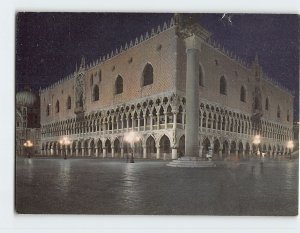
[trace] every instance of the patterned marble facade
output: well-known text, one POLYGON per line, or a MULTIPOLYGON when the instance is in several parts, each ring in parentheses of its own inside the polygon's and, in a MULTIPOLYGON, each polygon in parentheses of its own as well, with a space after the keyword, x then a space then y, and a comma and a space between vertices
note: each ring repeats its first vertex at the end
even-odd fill
POLYGON ((123 139, 126 132, 135 131, 140 134, 140 141, 135 144, 136 157, 156 159, 176 159, 185 153, 185 138, 186 120, 191 111, 186 109, 187 46, 185 42, 186 38, 191 36, 201 39, 201 43, 195 45, 199 51, 196 70, 198 78, 199 101, 196 102, 199 107, 197 111, 198 125, 194 125, 199 142, 199 156, 205 156, 208 151, 212 150, 214 159, 238 158, 243 159, 253 156, 258 150, 271 158, 288 153, 287 142, 293 139, 293 95, 266 76, 259 64, 258 57, 249 65, 232 53, 211 40, 208 32, 190 17, 175 14, 174 18, 160 26, 138 37, 88 65, 83 57, 80 67, 67 77, 40 91, 41 129, 41 138, 40 149, 42 155, 53 156, 58 155, 112 158, 124 158, 131 152, 130 145, 123 139), (254 135, 260 135, 261 143, 253 144, 254 135), (62 145, 58 143, 64 138, 68 138, 70 145, 62 145))

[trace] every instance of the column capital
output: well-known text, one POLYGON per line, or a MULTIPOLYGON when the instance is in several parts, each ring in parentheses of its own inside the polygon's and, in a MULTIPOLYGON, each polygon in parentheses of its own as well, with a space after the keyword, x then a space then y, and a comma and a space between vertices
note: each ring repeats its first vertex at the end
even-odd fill
POLYGON ((193 49, 195 49, 199 51, 201 50, 201 45, 202 41, 198 36, 194 35, 193 35, 191 36, 190 36, 186 38, 185 39, 186 50, 193 49))

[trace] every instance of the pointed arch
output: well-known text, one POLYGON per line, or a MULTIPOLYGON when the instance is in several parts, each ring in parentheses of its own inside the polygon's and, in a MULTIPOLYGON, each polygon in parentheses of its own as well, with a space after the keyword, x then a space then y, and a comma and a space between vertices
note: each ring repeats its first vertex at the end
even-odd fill
POLYGON ((67 109, 71 109, 71 98, 72 97, 68 96, 67 101, 67 109))
POLYGON ((147 158, 155 158, 156 156, 156 152, 157 152, 156 150, 155 141, 152 135, 150 136, 146 139, 146 148, 147 158))
POLYGON ((110 154, 111 157, 111 142, 108 138, 105 142, 105 148, 107 149, 107 153, 110 154))
POLYGON ((161 152, 164 153, 170 153, 171 151, 170 143, 170 139, 165 134, 161 137, 160 142, 161 152))
POLYGON ((147 63, 144 68, 142 75, 143 80, 142 81, 142 85, 145 86, 153 84, 153 68, 151 64, 149 63, 147 63))
POLYGON ((220 143, 219 139, 215 139, 213 143, 214 146, 213 151, 214 156, 215 156, 219 157, 219 153, 220 149, 221 145, 220 147, 220 143))
POLYGON ((123 93, 123 78, 119 75, 118 75, 115 82, 115 94, 119 94, 123 93))
POLYGON ((115 157, 120 158, 121 157, 121 153, 120 140, 117 138, 115 139, 113 144, 114 144, 115 157))
POLYGON ((265 101, 265 110, 269 110, 269 101, 268 96, 265 101))
POLYGON ((281 116, 281 112, 279 104, 277 107, 277 118, 280 118, 281 116))
POLYGON ((205 157, 207 153, 208 153, 211 148, 211 144, 209 139, 207 138, 205 138, 202 143, 203 148, 202 149, 202 157, 205 157))
POLYGON ((94 85, 92 97, 93 101, 98 101, 99 99, 99 86, 98 85, 94 85))
POLYGON ((56 113, 58 113, 60 111, 59 102, 57 99, 55 107, 56 113))

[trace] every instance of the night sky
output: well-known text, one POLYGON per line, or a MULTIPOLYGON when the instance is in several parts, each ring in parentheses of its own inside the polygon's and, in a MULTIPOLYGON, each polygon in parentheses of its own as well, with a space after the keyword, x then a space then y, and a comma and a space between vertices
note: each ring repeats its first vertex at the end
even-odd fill
MULTIPOLYGON (((17 13, 16 18, 16 90, 22 90, 27 83, 32 89, 37 90, 41 87, 43 88, 73 72, 77 62, 79 66, 81 57, 85 56, 88 63, 97 59, 123 45, 148 31, 150 32, 152 27, 156 29, 158 25, 162 26, 164 21, 169 21, 173 14, 153 14, 145 13, 141 14, 99 13, 17 13)), ((297 15, 261 14, 231 14, 221 19, 223 14, 201 14, 198 18, 199 23, 212 33, 212 39, 217 41, 249 63, 251 63, 257 53, 262 67, 265 73, 295 93, 295 112, 298 116, 299 76, 298 35, 299 21, 297 15)))

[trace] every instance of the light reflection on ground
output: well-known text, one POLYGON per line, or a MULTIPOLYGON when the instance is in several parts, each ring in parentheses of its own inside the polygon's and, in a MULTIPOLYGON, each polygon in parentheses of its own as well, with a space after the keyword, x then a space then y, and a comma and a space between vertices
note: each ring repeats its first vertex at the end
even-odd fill
POLYGON ((150 161, 138 160, 133 165, 122 160, 80 159, 38 158, 18 158, 16 162, 16 210, 20 213, 35 213, 110 214, 158 214, 163 215, 168 214, 191 215, 197 214, 208 215, 296 215, 298 204, 298 160, 288 161, 265 161, 262 165, 259 161, 238 163, 228 162, 226 168, 175 168, 166 166, 167 161, 150 161))

